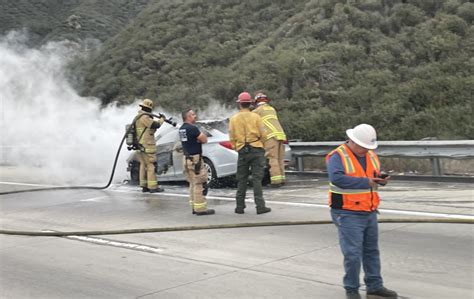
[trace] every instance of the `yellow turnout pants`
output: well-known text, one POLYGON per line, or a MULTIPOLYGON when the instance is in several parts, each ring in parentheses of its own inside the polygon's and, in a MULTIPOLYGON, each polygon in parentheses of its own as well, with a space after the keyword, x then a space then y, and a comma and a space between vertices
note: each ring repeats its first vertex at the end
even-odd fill
POLYGON ((285 154, 284 144, 282 140, 278 140, 274 138, 270 138, 264 142, 265 152, 265 157, 269 160, 271 184, 279 184, 284 182, 286 178, 285 179, 284 160, 284 152, 285 154))
POLYGON ((203 212, 207 210, 207 203, 204 195, 203 194, 203 184, 207 182, 207 173, 204 166, 204 161, 201 161, 201 165, 198 174, 195 173, 195 166, 199 161, 199 154, 195 155, 191 155, 189 160, 184 156, 184 173, 189 184, 189 202, 192 209, 197 212, 203 212))
POLYGON ((137 152, 140 164, 139 177, 139 182, 141 187, 152 189, 157 189, 158 184, 157 181, 155 169, 156 155, 155 153, 152 154, 139 151, 137 152))

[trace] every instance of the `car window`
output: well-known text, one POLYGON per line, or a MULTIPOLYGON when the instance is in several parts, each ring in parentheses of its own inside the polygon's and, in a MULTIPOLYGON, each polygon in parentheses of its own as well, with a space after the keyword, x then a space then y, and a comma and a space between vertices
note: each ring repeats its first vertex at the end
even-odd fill
POLYGON ((196 125, 202 133, 206 135, 207 137, 211 137, 213 135, 209 132, 213 129, 211 127, 207 126, 207 124, 200 123, 196 123, 196 125))
POLYGON ((207 121, 202 123, 197 123, 200 127, 204 127, 207 131, 211 131, 213 129, 217 130, 225 134, 228 134, 228 119, 224 119, 226 120, 207 121))
MULTIPOLYGON (((164 123, 156 132, 155 140, 157 141, 174 131, 177 131, 177 128, 170 125, 166 123, 164 123)), ((166 140, 165 142, 167 142, 166 140)))
POLYGON ((159 144, 172 143, 176 142, 179 138, 177 129, 174 129, 170 131, 165 133, 164 135, 160 136, 160 138, 157 138, 157 140, 159 144))

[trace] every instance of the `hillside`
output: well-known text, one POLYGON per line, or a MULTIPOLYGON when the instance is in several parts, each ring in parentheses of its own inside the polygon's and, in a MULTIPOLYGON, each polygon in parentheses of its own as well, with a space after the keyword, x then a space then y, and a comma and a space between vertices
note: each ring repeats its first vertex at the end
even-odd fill
POLYGON ((77 41, 91 38, 104 41, 122 30, 126 24, 136 16, 146 5, 147 0, 137 0, 133 1, 121 0, 100 1, 92 0, 72 0, 68 1, 50 0, 17 0, 13 1, 3 0, 0 3, 0 34, 4 34, 11 30, 27 29, 30 39, 30 44, 37 45, 47 41, 68 39, 77 41))
POLYGON ((107 102, 117 100, 122 101, 131 101, 136 96, 145 96, 157 99, 160 104, 173 102, 172 106, 183 108, 186 104, 179 105, 175 102, 184 100, 193 104, 205 104, 210 98, 221 100, 232 98, 246 86, 246 82, 230 84, 233 79, 225 74, 245 55, 261 43, 293 15, 304 8, 305 1, 227 1, 209 1, 159 2, 149 5, 131 25, 105 44, 101 55, 89 63, 90 68, 86 72, 86 85, 88 94, 98 95, 107 102))
POLYGON ((473 27, 474 4, 466 1, 298 1, 188 1, 178 4, 156 3, 147 7, 133 23, 106 44, 101 55, 91 62, 86 74, 85 93, 100 96, 106 102, 115 101, 128 102, 137 97, 151 97, 160 104, 178 109, 188 105, 203 106, 210 98, 232 105, 238 91, 264 89, 272 97, 290 137, 308 140, 343 139, 344 129, 360 122, 368 122, 380 129, 380 135, 387 139, 415 139, 431 136, 442 138, 474 138, 472 114, 474 34, 473 27))
MULTIPOLYGON (((133 2, 117 1, 70 1, 60 9, 49 12, 36 6, 39 1, 30 1, 36 7, 20 15, 32 15, 27 21, 36 26, 44 22, 44 40, 62 38, 82 39, 91 36, 104 41, 99 53, 88 61, 79 63, 83 77, 81 94, 100 97, 105 104, 115 101, 128 104, 136 98, 147 97, 154 99, 157 104, 178 111, 188 106, 203 107, 212 99, 235 107, 235 96, 244 89, 253 92, 262 88, 271 97, 290 138, 308 140, 335 140, 344 138, 345 129, 363 121, 377 127, 381 139, 418 139, 426 137, 445 139, 474 139, 474 126, 472 118, 474 79, 474 3, 464 0, 299 0, 292 1, 272 0, 197 0, 133 2), (69 29, 73 13, 81 18, 80 30, 69 29)), ((50 0, 44 3, 63 3, 50 0)), ((20 1, 26 8, 28 1, 20 1)), ((3 19, 0 28, 5 31, 3 19)))

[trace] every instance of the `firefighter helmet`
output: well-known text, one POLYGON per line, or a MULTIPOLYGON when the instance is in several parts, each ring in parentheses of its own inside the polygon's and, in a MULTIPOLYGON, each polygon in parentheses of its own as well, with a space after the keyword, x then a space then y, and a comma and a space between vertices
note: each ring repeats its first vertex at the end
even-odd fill
POLYGON ((268 97, 264 93, 260 92, 258 92, 255 96, 254 98, 255 102, 268 102, 270 101, 268 97))
POLYGON ((239 103, 251 103, 252 101, 251 95, 247 92, 243 92, 239 94, 237 101, 239 103))
POLYGON ((152 100, 148 99, 144 99, 142 103, 138 106, 145 107, 151 109, 153 109, 153 104, 152 100))

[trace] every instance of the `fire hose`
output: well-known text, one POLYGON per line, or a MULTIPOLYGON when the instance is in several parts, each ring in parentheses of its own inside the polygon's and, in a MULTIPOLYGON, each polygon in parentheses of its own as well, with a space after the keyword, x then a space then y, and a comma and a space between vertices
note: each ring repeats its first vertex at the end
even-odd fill
MULTIPOLYGON (((131 234, 169 232, 220 229, 245 228, 256 227, 310 225, 323 225, 332 224, 333 222, 329 220, 308 220, 304 221, 282 221, 241 223, 217 224, 212 224, 188 226, 178 226, 166 227, 144 228, 123 229, 113 230, 100 230, 78 231, 40 231, 0 230, 0 234, 11 235, 17 235, 51 237, 79 236, 131 234)), ((474 219, 440 218, 396 218, 392 219, 379 219, 377 223, 428 223, 461 224, 474 224, 474 219)))
MULTIPOLYGON (((315 225, 323 225, 332 224, 333 222, 329 220, 307 220, 305 221, 284 221, 264 222, 242 223, 214 224, 187 226, 160 227, 150 228, 141 228, 110 230, 69 231, 44 231, 10 230, 1 229, 0 234, 11 235, 40 236, 46 237, 49 236, 54 237, 94 235, 107 235, 130 234, 148 233, 169 232, 199 230, 224 229, 275 226, 315 225)), ((109 180, 105 186, 64 186, 40 188, 4 192, 0 192, 1 195, 52 190, 61 190, 84 189, 102 190, 108 188, 112 183, 121 149, 126 138, 133 126, 130 126, 126 131, 117 150, 109 180)), ((397 219, 379 219, 377 223, 434 223, 457 224, 474 224, 474 219, 448 218, 401 218, 397 219)), ((164 118, 164 121, 174 126, 177 126, 171 119, 167 119, 161 114, 158 115, 146 112, 143 112, 135 117, 132 122, 133 124, 141 117, 146 115, 157 118, 164 118)))
MULTIPOLYGON (((106 189, 111 185, 115 172, 117 164, 121 149, 125 140, 130 132, 134 126, 130 126, 126 131, 122 138, 119 146, 116 153, 111 173, 109 180, 105 186, 62 186, 52 187, 38 188, 22 190, 9 191, 5 192, 0 192, 0 195, 4 195, 21 193, 42 191, 59 190, 87 189, 97 190, 101 190, 106 189)), ((163 114, 156 114, 144 112, 134 117, 132 124, 135 124, 138 119, 146 115, 156 118, 163 118, 165 122, 169 123, 171 125, 176 126, 176 123, 171 120, 171 118, 165 118, 163 114)))

